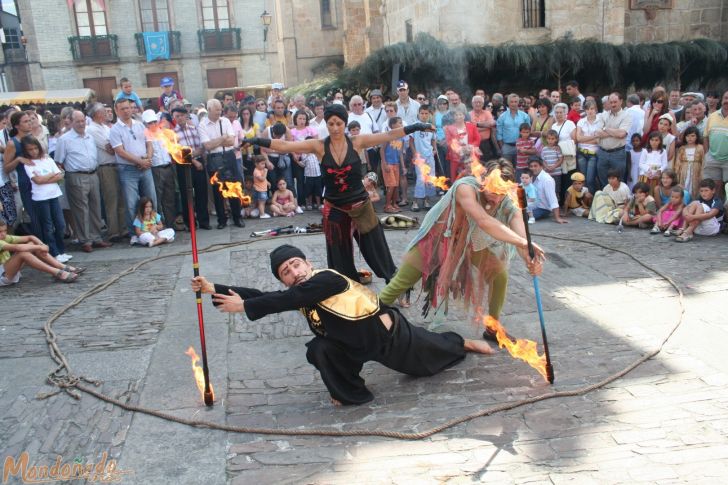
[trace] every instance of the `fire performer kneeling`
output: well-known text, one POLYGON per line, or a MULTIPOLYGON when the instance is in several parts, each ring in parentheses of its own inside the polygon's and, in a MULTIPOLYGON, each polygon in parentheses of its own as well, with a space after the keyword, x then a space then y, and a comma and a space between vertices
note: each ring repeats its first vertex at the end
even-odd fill
POLYGON ((324 198, 323 221, 326 243, 328 266, 353 279, 358 278, 354 261, 352 236, 356 239, 365 260, 377 276, 389 281, 396 270, 384 233, 362 181, 362 162, 358 154, 362 150, 376 146, 418 131, 435 131, 434 126, 428 123, 416 123, 384 133, 356 135, 349 138, 345 133, 349 114, 343 106, 335 104, 326 108, 324 115, 330 136, 323 140, 313 139, 295 142, 273 139, 256 138, 244 140, 245 144, 259 145, 280 152, 313 153, 321 160, 321 171, 325 189, 324 198))
MULTIPOLYGON (((530 261, 523 218, 516 202, 513 166, 506 159, 488 161, 483 167, 478 161, 473 163, 472 172, 481 172, 458 179, 447 193, 427 214, 418 233, 409 245, 397 274, 378 296, 384 304, 392 304, 421 278, 426 298, 424 314, 432 307, 437 308, 442 304, 446 312, 450 297, 464 300, 465 307, 480 308, 487 296, 489 315, 498 320, 505 301, 508 278, 509 261, 516 249, 523 259, 532 275, 541 275, 544 251, 534 243, 535 258, 530 261)), ((486 331, 483 336, 494 341, 494 333, 486 331)))
POLYGON ((245 313, 248 319, 257 320, 269 314, 298 309, 305 317, 315 337, 307 344, 307 358, 319 371, 334 404, 363 404, 374 399, 360 375, 364 362, 376 361, 391 369, 416 377, 431 376, 463 360, 467 351, 488 354, 494 352, 486 342, 465 339, 453 332, 435 333, 410 324, 398 310, 381 304, 376 294, 357 282, 331 269, 314 270, 301 250, 289 245, 281 245, 270 254, 272 273, 288 288, 284 291, 263 292, 256 289, 213 284, 200 276, 192 279, 192 290, 213 293, 213 302, 220 311, 245 313))

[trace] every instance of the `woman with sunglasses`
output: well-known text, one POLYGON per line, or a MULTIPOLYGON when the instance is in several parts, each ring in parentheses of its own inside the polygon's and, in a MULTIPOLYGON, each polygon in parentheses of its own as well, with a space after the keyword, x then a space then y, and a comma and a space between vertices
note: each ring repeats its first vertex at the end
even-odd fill
POLYGON ((258 98, 255 102, 255 111, 253 114, 253 123, 258 125, 262 129, 266 124, 268 117, 267 105, 264 99, 258 98))
POLYGON ((666 95, 664 91, 658 91, 652 94, 650 102, 650 107, 645 117, 643 132, 643 146, 648 146, 649 138, 649 134, 655 131, 658 131, 658 126, 660 117, 669 113, 672 119, 672 126, 674 127, 676 123, 674 116, 670 111, 666 99, 666 95))

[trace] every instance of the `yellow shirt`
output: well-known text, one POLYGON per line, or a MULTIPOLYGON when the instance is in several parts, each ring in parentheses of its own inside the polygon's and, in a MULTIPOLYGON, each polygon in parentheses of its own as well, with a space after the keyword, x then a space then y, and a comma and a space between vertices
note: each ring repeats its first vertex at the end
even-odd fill
POLYGON ((7 235, 4 239, 0 240, 0 265, 4 264, 11 258, 12 254, 10 251, 4 249, 5 245, 10 244, 20 244, 20 237, 12 235, 7 235))

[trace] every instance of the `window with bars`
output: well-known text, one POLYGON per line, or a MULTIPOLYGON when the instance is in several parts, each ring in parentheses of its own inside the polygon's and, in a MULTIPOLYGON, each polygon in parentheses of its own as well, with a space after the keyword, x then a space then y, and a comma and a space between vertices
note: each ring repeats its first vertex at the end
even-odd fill
POLYGON ((169 15, 169 11, 168 0, 140 0, 139 2, 142 30, 144 32, 161 32, 171 30, 169 15))
POLYGON ((523 28, 541 28, 545 27, 545 0, 523 0, 523 28))
POLYGON ((203 23, 203 29, 214 30, 225 29, 230 28, 230 20, 228 0, 201 0, 203 23))
POLYGON ((108 34, 106 16, 104 10, 96 0, 81 0, 74 3, 74 8, 77 31, 79 36, 100 36, 108 34))
POLYGON ((334 27, 331 8, 331 4, 330 0, 321 0, 320 4, 321 22, 322 28, 329 28, 334 27))

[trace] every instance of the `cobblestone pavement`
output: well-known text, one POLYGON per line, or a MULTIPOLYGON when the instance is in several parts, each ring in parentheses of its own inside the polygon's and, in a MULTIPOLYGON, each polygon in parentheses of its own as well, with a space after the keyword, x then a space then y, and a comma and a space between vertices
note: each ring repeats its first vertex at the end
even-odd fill
MULTIPOLYGON (((31 464, 52 465, 59 454, 64 462, 97 463, 105 452, 127 472, 120 482, 144 484, 391 483, 726 483, 728 477, 728 369, 722 347, 728 336, 725 302, 728 291, 728 237, 703 238, 684 245, 639 230, 617 234, 615 228, 572 219, 569 225, 540 222, 531 228, 538 234, 590 240, 627 251, 675 279, 685 293, 685 320, 662 353, 619 380, 584 396, 547 400, 459 425, 422 441, 399 441, 366 437, 338 438, 244 435, 189 427, 121 410, 85 394, 77 401, 62 393, 41 401, 35 395, 54 390, 45 384, 45 376, 53 370, 41 326, 51 314, 85 290, 147 257, 187 250, 189 238, 183 232, 172 245, 155 249, 118 247, 75 256, 74 262, 90 268, 76 285, 60 285, 28 269, 20 286, 0 289, 3 314, 0 331, 0 459, 28 451, 31 464)), ((468 356, 463 363, 429 379, 414 379, 369 363, 362 372, 376 400, 360 407, 332 408, 320 377, 306 361, 304 344, 311 336, 301 316, 292 312, 250 321, 217 313, 206 298, 204 304, 211 377, 216 393, 216 406, 205 410, 192 380, 187 346, 199 347, 194 300, 189 288, 190 256, 174 256, 150 263, 63 315, 54 325, 61 346, 76 373, 104 382, 99 389, 113 397, 181 416, 245 427, 357 429, 423 431, 453 418, 491 406, 555 391, 577 389, 613 374, 658 345, 680 316, 675 291, 663 280, 623 255, 581 243, 536 236, 550 256, 540 283, 557 382, 551 387, 531 368, 501 351, 492 356, 468 356)), ((317 267, 325 265, 325 245, 321 234, 302 237, 272 238, 201 255, 201 272, 214 281, 276 289, 280 287, 270 274, 267 253, 283 241, 301 246, 317 267)), ((518 260, 513 263, 503 323, 513 335, 541 341, 531 280, 518 260)), ((412 322, 477 338, 479 330, 459 311, 422 320, 417 303, 405 312, 412 322)), ((250 221, 247 228, 200 232, 199 246, 249 240, 250 232, 275 225, 278 221, 250 221)), ((386 232, 396 260, 413 234, 411 230, 386 232)), ((308 213, 285 223, 310 223, 317 217, 308 213)))

